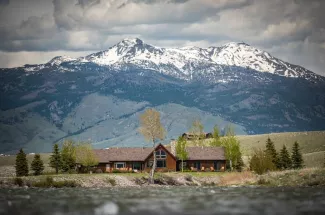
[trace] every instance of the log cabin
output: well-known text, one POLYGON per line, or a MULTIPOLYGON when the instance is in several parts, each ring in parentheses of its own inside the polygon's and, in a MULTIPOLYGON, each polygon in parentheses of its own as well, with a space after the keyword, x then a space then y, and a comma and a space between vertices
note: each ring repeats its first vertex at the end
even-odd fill
MULTIPOLYGON (((182 162, 177 159, 175 155, 175 144, 171 144, 171 147, 166 147, 161 144, 156 146, 155 150, 151 147, 137 147, 131 148, 127 147, 118 148, 96 149, 94 151, 99 163, 96 169, 100 169, 103 172, 112 172, 115 170, 121 171, 148 172, 151 170, 153 163, 153 152, 155 151, 157 159, 156 170, 158 172, 168 172, 179 171, 181 168, 182 162)), ((184 167, 193 171, 225 171, 226 165, 226 161, 223 147, 187 147, 188 155, 188 159, 183 162, 184 167)))

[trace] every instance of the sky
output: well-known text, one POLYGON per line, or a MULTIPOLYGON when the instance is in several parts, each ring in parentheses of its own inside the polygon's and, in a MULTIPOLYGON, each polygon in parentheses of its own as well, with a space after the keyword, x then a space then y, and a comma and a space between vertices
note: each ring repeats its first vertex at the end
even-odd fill
POLYGON ((35 64, 44 63, 56 56, 63 55, 77 57, 107 49, 125 38, 140 38, 146 43, 162 47, 198 46, 205 48, 211 46, 220 46, 229 42, 243 42, 266 51, 276 57, 288 62, 302 66, 314 72, 325 76, 325 0, 0 0, 0 68, 14 67, 26 64, 35 64))

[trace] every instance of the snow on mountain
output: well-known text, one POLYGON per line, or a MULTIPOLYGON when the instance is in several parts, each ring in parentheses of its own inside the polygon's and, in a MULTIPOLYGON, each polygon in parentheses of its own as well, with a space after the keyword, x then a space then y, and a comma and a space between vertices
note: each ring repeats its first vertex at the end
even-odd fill
MULTIPOLYGON (((244 43, 238 43, 232 42, 220 47, 198 48, 200 47, 162 48, 144 43, 141 39, 136 38, 134 39, 125 39, 111 47, 107 50, 98 52, 87 56, 76 59, 64 56, 56 57, 43 66, 58 66, 64 62, 70 62, 76 64, 91 62, 102 66, 106 66, 118 70, 128 70, 131 66, 136 68, 153 70, 168 75, 185 80, 193 80, 193 75, 200 76, 209 76, 209 80, 217 73, 223 71, 224 66, 235 66, 255 70, 261 72, 266 72, 282 76, 291 77, 303 77, 307 79, 317 79, 317 75, 301 67, 287 63, 272 56, 268 53, 244 43)), ((30 67, 26 71, 34 71, 38 68, 30 67)))
POLYGON ((77 60, 74 58, 72 58, 68 56, 58 56, 56 57, 55 57, 46 64, 48 64, 53 65, 51 66, 56 65, 57 65, 57 66, 64 62, 69 62, 77 60))

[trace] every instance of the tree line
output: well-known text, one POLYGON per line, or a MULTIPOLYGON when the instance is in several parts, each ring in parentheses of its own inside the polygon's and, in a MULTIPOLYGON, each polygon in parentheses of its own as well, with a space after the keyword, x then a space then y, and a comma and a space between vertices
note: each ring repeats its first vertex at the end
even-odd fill
POLYGON ((265 150, 259 149, 255 149, 253 155, 250 160, 250 169, 254 171, 259 174, 262 174, 268 171, 278 170, 297 169, 302 168, 304 163, 300 147, 297 141, 294 143, 290 154, 286 146, 284 144, 279 153, 276 151, 274 143, 270 138, 267 138, 265 150))
MULTIPOLYGON (((54 169, 56 174, 60 172, 67 173, 71 173, 76 171, 77 164, 81 164, 84 168, 84 172, 88 172, 92 166, 95 166, 99 163, 93 151, 91 144, 83 142, 77 143, 72 140, 65 140, 62 145, 61 150, 58 144, 54 144, 52 153, 50 157, 49 166, 54 169)), ((28 176, 29 172, 27 157, 23 149, 20 149, 16 157, 16 162, 15 166, 16 172, 16 176, 28 176)), ((43 174, 44 168, 44 163, 41 158, 40 154, 35 154, 33 159, 31 163, 31 170, 33 171, 33 175, 39 175, 43 174)))

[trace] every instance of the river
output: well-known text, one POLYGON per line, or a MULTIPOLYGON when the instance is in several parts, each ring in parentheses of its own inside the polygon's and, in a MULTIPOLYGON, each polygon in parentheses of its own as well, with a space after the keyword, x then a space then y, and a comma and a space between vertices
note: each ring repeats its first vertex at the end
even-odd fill
POLYGON ((12 189, 0 189, 0 214, 8 214, 13 215, 22 214, 26 215, 31 214, 50 215, 73 214, 94 214, 98 215, 111 214, 166 214, 170 215, 175 214, 257 214, 283 214, 287 215, 296 214, 325 214, 325 188, 269 188, 253 187, 239 188, 233 187, 229 188, 207 187, 167 187, 119 188, 114 188, 88 189, 83 188, 51 189, 22 188, 12 189))

